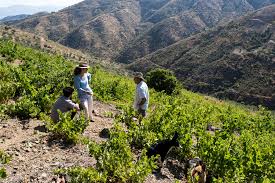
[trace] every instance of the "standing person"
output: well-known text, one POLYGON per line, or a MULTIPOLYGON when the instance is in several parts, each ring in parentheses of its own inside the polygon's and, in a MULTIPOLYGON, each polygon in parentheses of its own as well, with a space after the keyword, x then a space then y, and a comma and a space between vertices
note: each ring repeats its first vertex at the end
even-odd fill
POLYGON ((147 84, 145 83, 145 79, 143 78, 143 74, 140 72, 136 72, 134 75, 134 82, 135 82, 137 86, 136 87, 135 99, 134 104, 134 109, 137 110, 138 114, 143 116, 144 117, 146 116, 146 112, 148 108, 149 102, 149 92, 147 84))
MULTIPOLYGON (((75 109, 78 111, 80 110, 79 105, 73 102, 72 103, 71 97, 73 93, 74 89, 70 87, 67 87, 63 89, 63 95, 57 100, 53 106, 53 107, 51 111, 51 118, 53 121, 54 122, 58 122, 59 120, 59 115, 58 111, 62 112, 63 113, 70 111, 74 111, 72 110, 75 109)), ((72 112, 71 120, 75 116, 76 112, 72 112)))
POLYGON ((89 85, 89 83, 91 80, 91 74, 87 72, 89 67, 88 64, 83 63, 78 66, 77 66, 74 71, 74 85, 77 90, 78 94, 78 97, 80 101, 81 108, 84 109, 85 113, 86 120, 91 120, 89 121, 94 122, 94 120, 92 116, 93 106, 93 92, 89 85))

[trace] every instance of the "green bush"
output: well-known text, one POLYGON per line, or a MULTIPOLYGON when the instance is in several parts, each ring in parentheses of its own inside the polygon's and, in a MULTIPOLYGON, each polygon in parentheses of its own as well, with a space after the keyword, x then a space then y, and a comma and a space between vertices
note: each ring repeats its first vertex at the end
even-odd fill
POLYGON ((62 139, 66 142, 69 143, 73 143, 75 144, 81 140, 81 135, 89 124, 89 122, 85 119, 83 115, 79 115, 81 116, 79 118, 75 117, 74 119, 71 119, 71 112, 67 112, 63 114, 61 113, 59 113, 60 120, 56 123, 52 122, 53 121, 49 122, 47 126, 49 130, 55 138, 62 139))
POLYGON ((128 102, 133 99, 132 98, 134 94, 134 82, 123 76, 117 75, 114 73, 109 73, 99 68, 95 68, 91 71, 92 77, 92 87, 95 95, 97 99, 104 101, 119 101, 128 102))
POLYGON ((104 143, 99 145, 92 142, 89 144, 90 154, 95 157, 97 161, 96 168, 97 170, 108 177, 108 182, 143 182, 147 175, 152 172, 152 170, 157 167, 154 163, 155 158, 148 158, 145 153, 146 151, 142 152, 139 159, 136 159, 132 153, 128 135, 120 125, 116 125, 114 129, 111 131, 111 135, 109 140, 104 143))
MULTIPOLYGON (((0 150, 0 165, 6 164, 11 160, 11 156, 8 155, 4 152, 0 150)), ((6 178, 7 176, 6 170, 4 168, 0 168, 0 179, 6 178)))
POLYGON ((163 91, 168 94, 172 94, 176 89, 178 85, 178 82, 176 78, 171 71, 162 69, 154 69, 156 70, 152 70, 146 74, 146 79, 148 86, 154 88, 155 90, 160 92, 163 91))
POLYGON ((5 169, 4 168, 0 168, 0 179, 3 179, 7 177, 7 174, 5 169))
POLYGON ((8 109, 7 113, 11 116, 15 117, 15 116, 21 119, 27 119, 37 117, 40 111, 36 104, 36 101, 31 100, 29 97, 25 96, 26 97, 23 97, 18 100, 17 100, 15 104, 11 104, 8 108, 8 109))
POLYGON ((61 169, 56 172, 59 173, 64 173, 70 176, 71 179, 70 180, 71 183, 103 183, 107 182, 107 177, 106 175, 99 172, 94 168, 90 167, 91 168, 74 167, 64 170, 66 169, 61 169))

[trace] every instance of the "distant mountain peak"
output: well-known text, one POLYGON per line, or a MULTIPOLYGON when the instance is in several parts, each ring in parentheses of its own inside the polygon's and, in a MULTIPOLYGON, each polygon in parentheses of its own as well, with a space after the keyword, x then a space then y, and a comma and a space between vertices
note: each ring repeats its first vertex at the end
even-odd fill
POLYGON ((57 11, 63 8, 60 6, 39 6, 21 5, 12 5, 14 6, 4 7, 0 7, 0 18, 3 18, 9 16, 14 16, 22 14, 27 14, 29 15, 34 14, 40 12, 48 12, 57 11))
POLYGON ((24 20, 11 24, 18 28, 41 35, 70 47, 84 51, 104 58, 115 59, 120 62, 129 63, 135 60, 153 52, 166 47, 176 42, 220 24, 224 24, 236 17, 239 17, 258 8, 274 3, 274 0, 264 0, 260 2, 255 0, 171 0, 90 0, 86 0, 79 3, 48 15, 35 16, 31 16, 24 20))

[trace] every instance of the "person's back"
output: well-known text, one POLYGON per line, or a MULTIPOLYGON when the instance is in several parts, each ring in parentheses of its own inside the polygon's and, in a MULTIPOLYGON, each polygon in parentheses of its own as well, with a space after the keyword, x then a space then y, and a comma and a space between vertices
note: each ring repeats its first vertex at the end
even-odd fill
POLYGON ((64 113, 72 110, 75 109, 79 110, 79 108, 78 104, 74 103, 70 98, 73 92, 73 89, 69 87, 63 89, 63 96, 59 97, 59 98, 55 103, 51 111, 51 119, 55 122, 57 122, 59 119, 59 115, 58 111, 61 111, 59 112, 64 113))

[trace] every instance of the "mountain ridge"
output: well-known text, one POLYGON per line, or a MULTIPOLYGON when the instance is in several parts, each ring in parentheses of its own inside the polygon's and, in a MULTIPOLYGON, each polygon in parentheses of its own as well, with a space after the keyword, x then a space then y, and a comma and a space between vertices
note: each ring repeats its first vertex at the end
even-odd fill
POLYGON ((38 6, 20 5, 13 5, 15 6, 4 7, 0 7, 0 19, 9 16, 15 16, 21 14, 27 14, 29 15, 34 14, 40 12, 51 12, 60 10, 63 7, 57 6, 38 6))
POLYGON ((129 65, 128 68, 134 70, 140 70, 144 72, 157 67, 173 70, 177 76, 185 85, 189 89, 199 92, 206 93, 223 98, 228 98, 237 101, 256 105, 261 104, 274 109, 275 95, 275 29, 275 24, 274 20, 275 14, 275 4, 261 9, 236 21, 233 21, 226 25, 217 27, 212 30, 191 37, 183 40, 163 49, 161 49, 144 57, 129 65))
POLYGON ((104 1, 94 0, 86 0, 77 4, 48 15, 32 17, 26 19, 15 23, 9 24, 26 31, 33 32, 42 36, 61 43, 67 46, 81 50, 103 58, 115 59, 119 62, 128 63, 136 59, 162 48, 170 45, 180 40, 209 28, 219 23, 228 21, 233 17, 237 17, 268 4, 274 3, 274 0, 266 0, 261 3, 250 0, 236 0, 232 1, 220 0, 212 0, 208 1, 202 0, 159 0, 155 1, 149 0, 130 0, 114 1, 108 0, 104 1), (109 20, 109 24, 105 23, 109 20), (160 38, 159 42, 156 38, 160 38))

